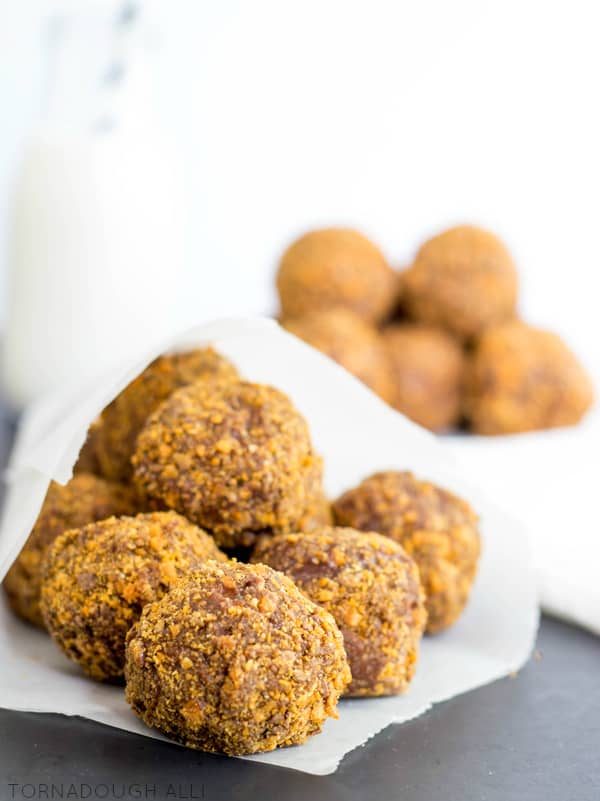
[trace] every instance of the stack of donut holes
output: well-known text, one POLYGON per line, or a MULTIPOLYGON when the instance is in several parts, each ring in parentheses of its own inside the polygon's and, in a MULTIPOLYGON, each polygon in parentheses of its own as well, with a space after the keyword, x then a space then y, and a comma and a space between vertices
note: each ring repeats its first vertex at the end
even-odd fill
MULTIPOLYGON (((339 698, 393 695, 407 691, 417 668, 421 637, 451 628, 465 609, 476 573, 480 547, 477 515, 466 501, 408 472, 390 471, 373 474, 331 503, 323 490, 323 461, 314 447, 307 422, 287 396, 276 388, 243 380, 232 363, 209 347, 158 357, 114 399, 91 426, 68 485, 52 484, 28 539, 3 583, 11 609, 24 620, 47 631, 60 649, 92 680, 124 684, 128 704, 149 726, 190 747, 232 755, 249 754, 301 743, 319 732, 328 716, 336 717, 339 698)), ((383 313, 374 299, 369 313, 383 313)))
POLYGON ((572 352, 558 335, 529 325, 517 316, 518 274, 510 252, 494 234, 475 226, 463 225, 445 230, 422 244, 409 268, 395 272, 375 244, 354 229, 333 228, 310 231, 291 244, 281 257, 276 280, 280 303, 280 323, 289 331, 341 364, 392 406, 427 429, 440 432, 459 428, 483 435, 503 435, 577 424, 593 403, 592 380, 572 352))

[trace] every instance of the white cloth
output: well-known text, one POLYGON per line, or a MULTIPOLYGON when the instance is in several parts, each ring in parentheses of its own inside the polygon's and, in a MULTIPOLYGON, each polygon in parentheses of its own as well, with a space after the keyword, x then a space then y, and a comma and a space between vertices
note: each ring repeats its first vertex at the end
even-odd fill
POLYGON ((600 413, 595 409, 580 425, 568 428, 503 437, 453 436, 446 439, 446 444, 469 475, 476 477, 480 486, 504 508, 524 525, 532 545, 539 593, 543 609, 553 615, 578 624, 600 635, 600 413))

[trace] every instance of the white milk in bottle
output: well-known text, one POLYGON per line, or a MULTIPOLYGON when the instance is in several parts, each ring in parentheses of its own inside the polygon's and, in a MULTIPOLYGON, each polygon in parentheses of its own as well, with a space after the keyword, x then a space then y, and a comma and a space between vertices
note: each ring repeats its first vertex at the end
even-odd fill
POLYGON ((50 115, 28 142, 14 193, 9 258, 9 290, 3 364, 4 394, 17 409, 60 382, 87 379, 126 357, 127 352, 177 328, 183 277, 184 232, 180 185, 171 151, 160 134, 148 93, 149 75, 139 31, 138 9, 129 3, 118 16, 107 16, 104 8, 92 7, 66 15, 59 20, 59 53, 50 115))

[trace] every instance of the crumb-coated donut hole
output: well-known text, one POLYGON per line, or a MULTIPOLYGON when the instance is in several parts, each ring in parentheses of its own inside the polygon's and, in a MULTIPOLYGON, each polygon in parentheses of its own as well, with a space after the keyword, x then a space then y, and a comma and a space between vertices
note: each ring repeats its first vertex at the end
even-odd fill
POLYGON ((388 326, 381 334, 388 365, 391 405, 417 423, 433 431, 441 431, 457 424, 461 416, 465 357, 461 345, 447 332, 436 327, 412 323, 401 323, 388 326))
POLYGON ((213 534, 219 545, 228 548, 251 544, 258 535, 266 530, 274 532, 296 530, 315 500, 315 490, 321 483, 322 461, 313 451, 307 424, 287 396, 272 387, 241 381, 221 383, 197 383, 176 391, 149 419, 139 435, 133 460, 135 481, 141 493, 149 499, 180 512, 213 534))
POLYGON ((180 582, 164 598, 146 607, 138 623, 130 630, 127 642, 126 699, 144 722, 189 747, 235 755, 269 751, 277 747, 299 744, 320 731, 327 716, 336 717, 336 702, 351 678, 341 635, 331 615, 308 599, 287 577, 263 565, 248 565, 231 562, 223 564, 210 563, 180 582))
MULTIPOLYGON (((298 522, 294 527, 295 531, 308 532, 319 527, 331 524, 333 520, 330 500, 326 495, 323 484, 323 460, 315 457, 311 468, 306 471, 305 478, 305 491, 306 495, 302 514, 298 522)), ((274 532, 263 532, 262 536, 268 536, 274 532)), ((252 537, 253 544, 256 538, 252 537)))
POLYGON ((410 472, 388 471, 372 475, 356 487, 346 492, 333 503, 334 519, 338 525, 350 526, 365 531, 376 531, 398 542, 416 561, 425 593, 428 618, 426 632, 433 633, 446 629, 458 619, 468 600, 476 572, 480 549, 477 515, 468 503, 452 493, 429 482, 416 479, 410 472))
POLYGON ((281 257, 277 277, 277 284, 283 317, 300 317, 312 311, 340 306, 351 310, 366 320, 376 322, 383 320, 391 310, 396 300, 397 276, 375 244, 358 231, 347 228, 327 228, 308 232, 292 243, 281 257))
POLYGON ((47 550, 57 537, 69 529, 79 527, 114 515, 133 514, 138 509, 138 500, 133 490, 125 485, 110 482, 82 472, 75 476, 65 486, 51 482, 36 522, 23 548, 4 579, 4 588, 13 611, 22 618, 40 627, 44 626, 39 604, 43 561, 47 550))
POLYGON ((376 696, 396 694, 406 690, 415 672, 419 646, 426 620, 424 597, 416 562, 393 540, 375 533, 364 533, 348 528, 323 527, 308 534, 290 534, 259 540, 251 561, 264 563, 288 575, 307 596, 331 613, 342 633, 353 680, 344 694, 350 696, 376 696))
POLYGON ((402 306, 414 320, 442 327, 462 339, 468 339, 478 335, 487 328, 514 316, 517 302, 518 282, 517 273, 511 256, 503 243, 493 234, 478 227, 464 225, 449 229, 431 238, 421 246, 411 267, 402 274, 402 306))
POLYGON ((577 424, 593 403, 593 386, 590 378, 571 350, 556 334, 530 326, 520 321, 511 321, 488 331, 478 340, 467 362, 464 413, 474 432, 489 435, 516 433, 577 424))
POLYGON ((140 514, 135 517, 114 517, 66 532, 56 540, 46 556, 41 597, 41 608, 45 623, 56 644, 92 678, 105 681, 116 681, 123 677, 125 639, 128 629, 139 617, 144 606, 162 596, 177 580, 210 560, 226 560, 211 537, 179 515, 171 511, 140 514))
POLYGON ((285 329, 327 355, 345 368, 387 401, 391 393, 388 365, 379 333, 372 325, 358 316, 355 312, 339 307, 310 312, 300 318, 283 318, 282 325, 285 329))
POLYGON ((210 347, 205 347, 183 352, 163 355, 157 358, 144 370, 104 409, 94 433, 95 454, 102 474, 109 479, 126 481, 131 479, 131 459, 139 432, 151 413, 178 388, 199 380, 234 380, 239 377, 236 368, 223 356, 210 347))

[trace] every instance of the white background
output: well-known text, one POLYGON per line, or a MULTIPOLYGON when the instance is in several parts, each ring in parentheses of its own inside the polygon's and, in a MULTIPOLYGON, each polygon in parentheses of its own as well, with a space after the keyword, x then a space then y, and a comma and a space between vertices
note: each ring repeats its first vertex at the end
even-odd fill
MULTIPOLYGON (((600 258, 598 223, 600 177, 598 91, 600 75, 599 18, 597 1, 535 2, 504 0, 430 0, 385 2, 338 0, 172 0, 150 6, 148 19, 154 32, 157 104, 183 164, 189 206, 188 299, 197 318, 225 313, 273 310, 272 276, 278 253, 293 234, 311 225, 334 223, 357 225, 379 242, 395 265, 405 264, 424 235, 453 221, 473 221, 490 227, 506 238, 522 270, 522 309, 534 321, 560 330, 600 376, 600 350, 597 316, 600 258)), ((40 116, 44 71, 42 29, 50 4, 28 0, 0 0, 0 265, 4 274, 9 189, 27 134, 40 116)))

